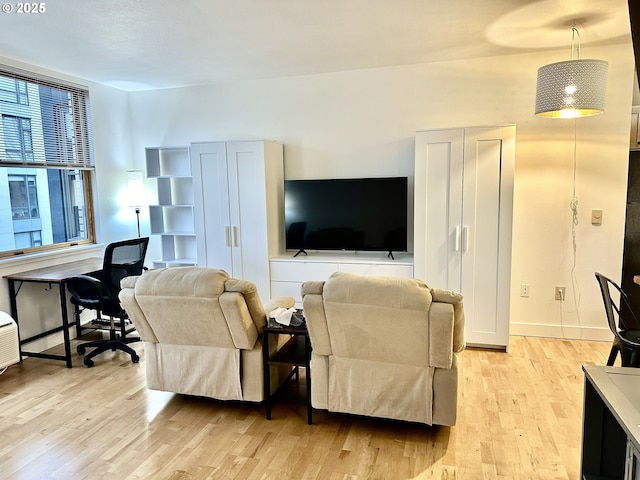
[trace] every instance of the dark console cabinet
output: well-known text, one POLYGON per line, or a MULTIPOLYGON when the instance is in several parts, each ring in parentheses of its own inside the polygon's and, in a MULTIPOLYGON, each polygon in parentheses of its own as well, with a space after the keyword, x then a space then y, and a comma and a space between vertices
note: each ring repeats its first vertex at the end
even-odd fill
POLYGON ((581 480, 602 480, 607 479, 640 480, 639 450, 640 426, 640 369, 596 366, 584 366, 585 380, 581 474, 581 480))
POLYGON ((635 150, 630 152, 629 161, 627 195, 622 273, 621 284, 623 289, 627 294, 629 298, 629 302, 636 315, 640 314, 640 289, 634 282, 634 276, 640 274, 640 150, 635 150))

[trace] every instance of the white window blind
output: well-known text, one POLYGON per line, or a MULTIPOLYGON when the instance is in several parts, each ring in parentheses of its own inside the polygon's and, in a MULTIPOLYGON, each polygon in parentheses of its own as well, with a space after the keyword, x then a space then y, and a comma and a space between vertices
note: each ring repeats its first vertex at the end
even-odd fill
POLYGON ((0 258, 39 251, 59 249, 95 241, 93 200, 91 193, 95 175, 90 123, 89 94, 85 87, 0 65, 0 258))
POLYGON ((93 152, 91 141, 89 114, 89 94, 85 88, 29 73, 0 68, 0 111, 2 115, 0 126, 0 166, 20 166, 52 168, 93 169, 93 152))

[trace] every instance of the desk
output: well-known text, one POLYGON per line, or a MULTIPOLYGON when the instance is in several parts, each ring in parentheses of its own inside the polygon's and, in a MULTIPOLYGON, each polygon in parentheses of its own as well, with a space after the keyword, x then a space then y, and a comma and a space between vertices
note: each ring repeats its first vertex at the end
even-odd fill
POLYGON ((67 308, 66 281, 76 275, 88 273, 102 269, 103 258, 89 258, 86 259, 3 276, 8 280, 11 314, 18 326, 18 335, 20 331, 17 304, 17 297, 23 282, 44 283, 51 285, 58 285, 61 311, 61 326, 46 331, 34 336, 24 339, 20 339, 20 355, 45 358, 65 361, 67 368, 72 368, 69 329, 75 322, 69 323, 67 308), (54 333, 63 330, 65 355, 55 355, 37 352, 22 351, 22 345, 54 333))
POLYGON ((588 480, 604 479, 635 480, 640 479, 640 369, 636 368, 607 367, 590 365, 583 367, 585 375, 585 390, 583 424, 581 479, 588 480))

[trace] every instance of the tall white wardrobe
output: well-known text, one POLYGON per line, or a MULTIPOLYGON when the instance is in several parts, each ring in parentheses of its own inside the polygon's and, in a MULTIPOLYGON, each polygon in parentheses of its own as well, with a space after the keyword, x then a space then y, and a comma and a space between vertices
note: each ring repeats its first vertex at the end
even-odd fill
POLYGON ((253 282, 257 287, 261 300, 266 301, 270 299, 269 258, 278 254, 284 242, 283 223, 284 201, 283 184, 284 180, 283 147, 281 143, 260 140, 256 141, 192 143, 190 151, 194 189, 195 211, 195 229, 198 240, 197 265, 226 270, 232 277, 253 282))
POLYGON ((429 286, 454 290, 463 294, 467 343, 503 349, 508 348, 509 326, 513 181, 515 157, 515 126, 494 126, 425 131, 416 132, 415 159, 414 276, 425 281, 429 286))

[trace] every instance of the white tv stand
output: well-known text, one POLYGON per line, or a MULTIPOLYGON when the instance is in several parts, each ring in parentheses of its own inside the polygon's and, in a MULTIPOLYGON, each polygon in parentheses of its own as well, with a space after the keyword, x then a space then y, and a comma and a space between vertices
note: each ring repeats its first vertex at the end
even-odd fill
POLYGON ((393 276, 413 278, 413 255, 405 253, 394 253, 395 260, 388 258, 386 252, 327 252, 309 251, 307 255, 301 254, 295 257, 296 251, 289 251, 270 258, 270 277, 271 297, 290 296, 295 298, 297 306, 301 306, 302 299, 300 293, 301 284, 306 281, 318 280, 322 281, 327 280, 332 273, 339 271, 368 275, 393 276))

